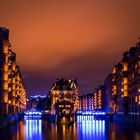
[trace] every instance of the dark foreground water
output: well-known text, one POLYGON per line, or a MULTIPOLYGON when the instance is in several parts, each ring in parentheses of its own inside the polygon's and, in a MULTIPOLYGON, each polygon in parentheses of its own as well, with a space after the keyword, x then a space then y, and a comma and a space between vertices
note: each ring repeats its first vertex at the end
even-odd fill
POLYGON ((14 124, 11 126, 7 128, 0 130, 0 140, 140 140, 140 128, 131 127, 129 126, 106 122, 102 120, 103 121, 95 121, 93 117, 91 116, 78 116, 77 121, 72 125, 57 125, 54 123, 50 123, 46 121, 38 120, 24 120, 14 124))

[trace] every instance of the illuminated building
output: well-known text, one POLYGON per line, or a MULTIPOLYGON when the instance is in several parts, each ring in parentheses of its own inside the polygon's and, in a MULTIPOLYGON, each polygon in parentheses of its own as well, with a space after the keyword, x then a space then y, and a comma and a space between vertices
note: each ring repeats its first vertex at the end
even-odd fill
POLYGON ((78 102, 78 89, 77 80, 71 80, 59 79, 61 80, 57 79, 55 85, 54 83, 50 91, 49 95, 52 101, 51 113, 54 114, 60 115, 64 115, 75 114, 75 113, 78 108, 79 103, 78 102))
POLYGON ((78 110, 87 111, 92 111, 94 109, 93 104, 93 95, 94 94, 90 93, 85 95, 79 96, 79 106, 78 110))
POLYGON ((26 106, 26 93, 23 81, 22 76, 20 72, 20 68, 17 64, 16 59, 16 55, 11 49, 11 45, 9 41, 9 30, 5 28, 0 28, 0 113, 1 117, 4 115, 16 114, 20 113, 24 111, 26 106))
POLYGON ((124 52, 123 57, 119 63, 113 67, 113 71, 106 78, 103 86, 99 86, 98 88, 94 90, 92 96, 89 96, 89 94, 80 96, 79 99, 79 111, 88 111, 91 109, 90 106, 90 99, 93 98, 93 108, 91 108, 95 111, 104 111, 108 113, 115 114, 114 116, 114 120, 118 120, 121 119, 126 122, 126 121, 130 122, 134 120, 139 122, 140 118, 140 42, 138 42, 135 47, 130 48, 129 52, 124 52), (127 120, 123 120, 123 118, 126 119, 127 120))
POLYGON ((95 111, 98 107, 98 92, 95 90, 93 93, 93 107, 95 111))
POLYGON ((113 104, 112 91, 113 81, 114 83, 113 79, 112 75, 113 76, 111 72, 106 78, 104 82, 104 86, 105 92, 104 90, 105 94, 104 98, 105 97, 104 99, 105 107, 105 111, 109 113, 112 112, 113 112, 113 104))
POLYGON ((78 110, 83 110, 83 96, 79 96, 79 103, 78 110))
POLYGON ((79 99, 79 108, 80 106, 79 110, 80 110, 86 111, 87 109, 87 102, 88 102, 87 98, 88 100, 87 95, 82 95, 84 96, 80 96, 79 99), (81 108, 82 109, 80 109, 80 108, 81 108))
POLYGON ((112 85, 112 90, 113 104, 114 112, 117 114, 132 115, 137 118, 140 114, 140 42, 138 43, 137 43, 135 47, 130 48, 130 50, 129 51, 124 53, 121 62, 114 66, 113 70, 112 85))
POLYGON ((79 103, 78 110, 83 110, 83 106, 84 108, 83 103, 83 96, 79 96, 79 103))
POLYGON ((132 115, 135 114, 138 116, 140 116, 140 42, 136 44, 136 47, 131 48, 129 51, 129 57, 130 55, 129 64, 129 71, 128 69, 129 75, 129 94, 130 98, 129 113, 130 114, 132 115))
POLYGON ((105 95, 104 90, 104 86, 100 86, 92 93, 83 95, 79 97, 79 110, 84 111, 104 111, 105 109, 105 99, 104 101, 105 95))
POLYGON ((92 109, 93 111, 93 94, 91 93, 89 94, 87 94, 87 110, 91 111, 92 109))
POLYGON ((92 93, 83 95, 79 97, 79 110, 84 111, 103 111, 105 109, 105 105, 103 104, 105 104, 103 99, 104 95, 104 86, 99 86, 99 88, 98 88, 92 93))
POLYGON ((96 89, 95 90, 93 93, 93 106, 94 110, 101 111, 99 110, 104 111, 105 109, 105 99, 104 101, 105 97, 104 86, 102 86, 104 85, 100 86, 96 89))

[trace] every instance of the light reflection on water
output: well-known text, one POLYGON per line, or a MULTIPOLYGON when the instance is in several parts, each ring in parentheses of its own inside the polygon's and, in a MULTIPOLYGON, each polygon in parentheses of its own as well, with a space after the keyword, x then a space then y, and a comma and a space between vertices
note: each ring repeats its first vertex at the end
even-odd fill
POLYGON ((116 140, 120 139, 127 140, 131 139, 135 140, 139 140, 140 138, 140 131, 137 130, 133 127, 128 126, 120 125, 113 123, 106 122, 103 120, 98 120, 100 121, 94 120, 94 116, 78 116, 76 122, 72 125, 66 125, 51 123, 38 119, 26 119, 15 124, 0 131, 0 140, 50 140, 116 140))
POLYGON ((29 140, 42 140, 42 120, 25 120, 25 138, 29 140))
POLYGON ((105 140, 105 121, 103 120, 94 120, 94 116, 78 116, 77 119, 77 133, 80 140, 82 139, 85 140, 83 139, 93 140, 93 138, 96 139, 101 140, 105 140))

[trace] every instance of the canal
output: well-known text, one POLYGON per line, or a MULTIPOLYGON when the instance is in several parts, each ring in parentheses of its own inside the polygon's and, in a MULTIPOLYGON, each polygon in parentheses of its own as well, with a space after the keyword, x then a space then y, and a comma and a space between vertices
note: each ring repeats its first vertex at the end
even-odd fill
POLYGON ((38 119, 31 120, 25 119, 8 127, 1 130, 0 131, 0 140, 140 140, 140 130, 137 128, 124 125, 116 124, 117 123, 106 122, 103 120, 96 120, 91 116, 78 116, 76 122, 72 125, 64 125, 60 124, 50 123, 46 121, 38 119))

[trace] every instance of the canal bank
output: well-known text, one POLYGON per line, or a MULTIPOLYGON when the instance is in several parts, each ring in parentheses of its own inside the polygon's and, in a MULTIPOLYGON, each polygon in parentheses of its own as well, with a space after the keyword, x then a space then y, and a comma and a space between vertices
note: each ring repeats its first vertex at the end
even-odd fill
POLYGON ((114 114, 112 118, 112 120, 113 122, 122 124, 127 125, 135 126, 140 127, 140 116, 136 115, 128 115, 114 114))
POLYGON ((48 120, 46 121, 53 122, 53 124, 56 120, 56 117, 58 117, 54 114, 42 114, 42 117, 40 117, 44 120, 48 120))
POLYGON ((97 112, 81 111, 79 112, 78 110, 77 115, 78 116, 84 116, 82 115, 87 116, 94 116, 94 119, 97 120, 103 120, 111 122, 118 123, 124 125, 128 125, 133 126, 140 127, 140 115, 136 114, 127 115, 121 114, 109 113, 97 112))
POLYGON ((15 114, 13 115, 5 115, 0 117, 0 129, 1 129, 8 126, 14 124, 12 123, 17 122, 25 117, 24 116, 23 114, 15 114))

